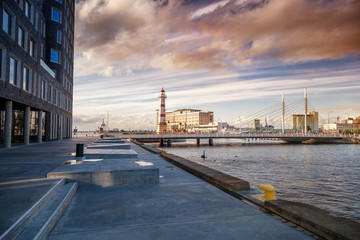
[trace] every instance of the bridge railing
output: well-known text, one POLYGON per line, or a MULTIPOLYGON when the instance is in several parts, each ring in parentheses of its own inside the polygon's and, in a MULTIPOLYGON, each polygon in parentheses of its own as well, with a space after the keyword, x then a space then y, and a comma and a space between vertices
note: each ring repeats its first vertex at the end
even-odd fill
POLYGON ((297 138, 302 137, 325 138, 332 138, 336 137, 347 138, 359 138, 359 136, 339 134, 335 134, 313 133, 308 133, 306 137, 304 133, 262 133, 250 132, 246 133, 236 132, 228 132, 224 133, 177 133, 155 134, 157 133, 149 134, 131 134, 123 135, 123 137, 136 139, 143 138, 143 139, 150 138, 155 138, 159 139, 164 138, 204 138, 222 138, 220 137, 229 138, 233 137, 238 138, 244 137, 249 138, 279 138, 290 137, 297 138))

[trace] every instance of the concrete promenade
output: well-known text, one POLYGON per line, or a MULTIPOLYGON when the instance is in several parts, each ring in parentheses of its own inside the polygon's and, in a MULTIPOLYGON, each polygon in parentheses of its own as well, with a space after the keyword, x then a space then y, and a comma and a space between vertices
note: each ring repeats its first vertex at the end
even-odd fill
MULTIPOLYGON (((160 175, 159 184, 102 187, 96 186, 80 187, 68 208, 50 235, 48 239, 312 239, 317 237, 276 216, 271 215, 228 194, 169 163, 156 154, 151 153, 130 142, 131 147, 138 155, 138 159, 150 162, 159 169, 160 175)), ((44 179, 46 174, 67 160, 71 159, 77 142, 88 144, 92 143, 94 139, 72 139, 25 146, 12 149, 0 149, 0 209, 1 213, 0 222, 0 235, 15 221, 17 217, 22 215, 26 208, 53 184, 54 179, 48 180, 44 179)))

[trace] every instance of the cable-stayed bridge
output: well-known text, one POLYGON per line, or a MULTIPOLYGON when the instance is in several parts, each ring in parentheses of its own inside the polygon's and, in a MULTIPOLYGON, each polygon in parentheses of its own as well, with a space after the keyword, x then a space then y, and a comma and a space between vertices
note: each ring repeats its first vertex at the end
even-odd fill
POLYGON ((144 134, 126 135, 126 137, 136 140, 145 142, 158 141, 162 144, 170 145, 174 141, 189 139, 196 139, 197 144, 200 145, 200 139, 208 139, 209 145, 213 145, 213 139, 222 139, 271 140, 275 140, 284 141, 290 143, 360 143, 360 136, 336 134, 330 134, 319 133, 318 128, 318 116, 316 110, 307 99, 307 90, 305 89, 304 94, 304 98, 289 104, 285 104, 285 99, 283 94, 281 103, 269 107, 243 118, 239 118, 238 125, 238 131, 227 132, 223 133, 211 133, 207 132, 199 133, 181 133, 177 132, 152 134, 144 134), (263 119, 264 127, 259 123, 263 119), (308 115, 309 111, 316 115, 308 115), (314 126, 312 130, 309 125, 314 126), (296 127, 292 126, 296 123, 296 127))
POLYGON ((246 139, 250 141, 257 140, 277 140, 286 142, 291 143, 360 143, 360 139, 359 136, 355 136, 338 134, 330 135, 321 134, 317 134, 311 133, 306 135, 302 133, 284 133, 286 134, 278 133, 260 133, 252 132, 246 133, 232 132, 227 133, 207 133, 197 134, 179 133, 157 134, 138 134, 126 135, 122 136, 125 137, 142 142, 160 142, 161 146, 163 144, 171 145, 172 142, 175 141, 187 139, 196 139, 197 145, 200 145, 200 139, 207 140, 209 141, 209 145, 213 145, 213 139, 246 139))

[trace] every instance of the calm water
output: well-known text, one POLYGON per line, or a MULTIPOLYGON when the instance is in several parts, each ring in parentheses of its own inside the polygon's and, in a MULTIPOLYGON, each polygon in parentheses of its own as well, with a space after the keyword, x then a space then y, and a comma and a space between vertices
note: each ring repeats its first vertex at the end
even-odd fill
POLYGON ((321 145, 299 144, 286 144, 259 142, 248 143, 242 140, 215 140, 213 148, 206 145, 196 146, 194 141, 188 141, 184 143, 173 143, 172 148, 166 148, 170 153, 174 154, 245 180, 249 182, 252 188, 257 188, 258 184, 264 183, 273 185, 276 189, 276 194, 279 199, 283 199, 307 203, 331 211, 334 215, 347 217, 360 222, 360 144, 339 145, 331 144, 321 145), (206 154, 206 160, 200 158, 204 150, 206 154))

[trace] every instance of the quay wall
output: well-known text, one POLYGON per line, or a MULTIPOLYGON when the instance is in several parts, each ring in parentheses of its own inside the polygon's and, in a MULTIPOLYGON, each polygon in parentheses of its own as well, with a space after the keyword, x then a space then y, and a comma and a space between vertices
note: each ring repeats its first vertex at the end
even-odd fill
POLYGON ((172 154, 168 154, 167 151, 163 151, 159 149, 148 146, 140 142, 131 139, 132 142, 149 151, 156 154, 160 154, 164 159, 190 173, 202 179, 237 198, 254 203, 260 207, 265 209, 290 221, 297 225, 326 239, 360 239, 360 223, 345 218, 332 216, 333 215, 329 212, 311 205, 291 201, 281 200, 275 200, 262 202, 250 196, 255 192, 250 187, 247 181, 234 177, 188 160, 172 154))

